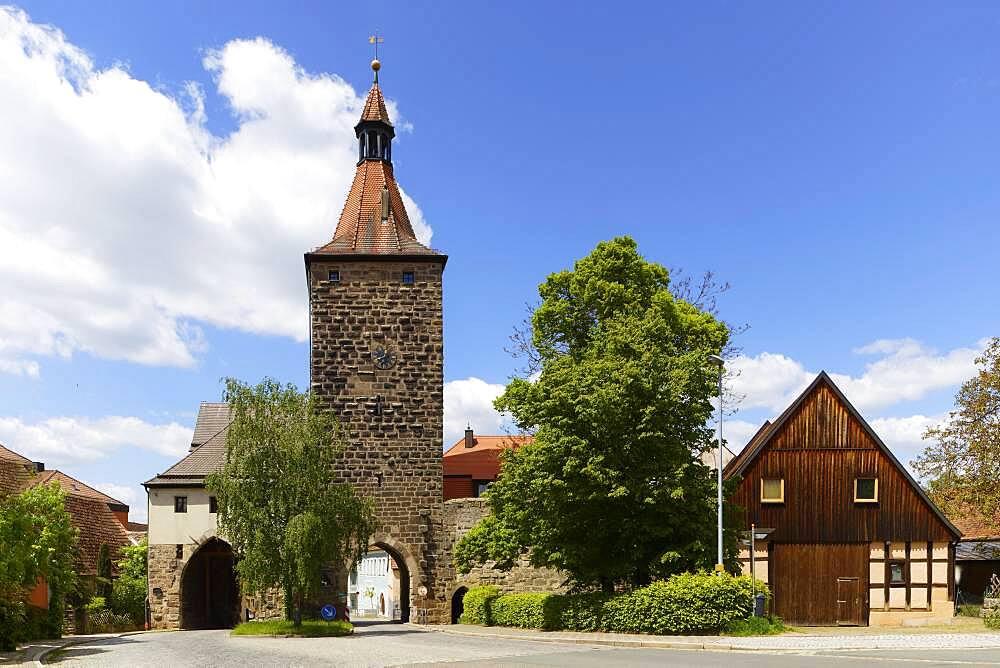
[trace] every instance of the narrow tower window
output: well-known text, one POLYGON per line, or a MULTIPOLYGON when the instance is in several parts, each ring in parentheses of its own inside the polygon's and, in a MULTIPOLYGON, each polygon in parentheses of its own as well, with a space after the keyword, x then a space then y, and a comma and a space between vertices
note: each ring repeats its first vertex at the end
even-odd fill
POLYGON ((328 274, 328 279, 330 282, 339 283, 340 281, 340 274, 339 270, 331 270, 328 274))
POLYGON ((410 285, 414 284, 414 272, 403 272, 402 277, 402 283, 405 284, 410 285))

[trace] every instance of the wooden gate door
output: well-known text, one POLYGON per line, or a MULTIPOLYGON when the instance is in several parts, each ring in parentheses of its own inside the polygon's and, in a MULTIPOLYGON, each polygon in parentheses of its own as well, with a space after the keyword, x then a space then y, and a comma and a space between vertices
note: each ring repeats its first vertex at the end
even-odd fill
POLYGON ((867 625, 868 556, 869 544, 778 544, 774 545, 769 571, 775 611, 787 624, 795 626, 834 626, 842 623, 867 625), (841 580, 852 580, 854 594, 848 597, 841 589, 841 580), (851 601, 851 606, 843 611, 840 600, 851 601))
POLYGON ((862 608, 860 597, 859 577, 840 577, 837 581, 838 598, 837 603, 837 625, 861 626, 861 614, 862 608))

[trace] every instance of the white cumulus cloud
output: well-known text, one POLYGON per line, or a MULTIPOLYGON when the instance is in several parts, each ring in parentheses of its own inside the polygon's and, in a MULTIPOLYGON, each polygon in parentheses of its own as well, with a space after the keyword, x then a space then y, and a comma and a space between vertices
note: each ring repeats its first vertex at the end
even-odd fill
POLYGON ((471 426, 477 434, 498 434, 505 433, 502 429, 505 421, 504 416, 493 408, 493 400, 504 391, 506 385, 490 383, 475 377, 465 379, 455 380, 444 383, 444 447, 448 448, 462 437, 467 424, 471 426))
MULTIPOLYGON (((202 62, 237 121, 229 135, 216 137, 207 128, 203 91, 189 83, 176 94, 132 76, 123 65, 100 69, 56 28, 35 24, 20 9, 0 8, 0 142, 0 286, 0 372, 37 376, 39 356, 69 357, 81 350, 100 357, 153 365, 192 366, 206 346, 199 323, 304 340, 308 333, 301 255, 331 238, 356 164, 354 130, 364 99, 338 75, 307 73, 280 47, 262 38, 232 41, 208 53, 202 62)), ((403 194, 420 240, 430 243, 431 231, 415 202, 403 194)))
MULTIPOLYGON (((956 348, 942 353, 913 339, 877 340, 854 350, 855 354, 879 356, 868 364, 860 377, 827 370, 831 377, 855 406, 863 411, 884 408, 900 402, 917 400, 934 391, 957 385, 972 376, 975 369, 974 360, 983 350, 986 341, 980 341, 974 346, 956 348)), ((815 377, 818 371, 807 370, 803 364, 782 354, 765 352, 755 356, 738 356, 728 366, 734 374, 730 381, 732 390, 745 398, 739 406, 744 409, 765 408, 777 413, 784 410, 815 377)))
POLYGON ((105 459, 119 449, 133 447, 164 455, 178 458, 187 452, 191 443, 192 429, 176 423, 158 425, 149 423, 135 417, 110 416, 96 419, 81 417, 53 417, 34 423, 28 423, 13 417, 0 418, 0 443, 34 461, 42 461, 52 468, 105 459))

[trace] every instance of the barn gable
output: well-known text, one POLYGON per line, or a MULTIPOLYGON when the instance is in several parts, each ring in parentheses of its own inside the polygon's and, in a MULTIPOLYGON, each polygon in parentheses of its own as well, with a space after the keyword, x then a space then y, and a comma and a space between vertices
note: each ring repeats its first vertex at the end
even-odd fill
POLYGON ((774 423, 763 428, 725 471, 726 477, 738 476, 742 479, 733 501, 743 509, 745 523, 776 528, 771 540, 778 542, 952 541, 962 535, 928 497, 825 372, 821 372, 799 397, 774 423), (855 478, 877 478, 879 487, 877 503, 856 503, 854 497, 855 478), (784 480, 785 500, 779 504, 762 502, 759 487, 764 477, 784 480))

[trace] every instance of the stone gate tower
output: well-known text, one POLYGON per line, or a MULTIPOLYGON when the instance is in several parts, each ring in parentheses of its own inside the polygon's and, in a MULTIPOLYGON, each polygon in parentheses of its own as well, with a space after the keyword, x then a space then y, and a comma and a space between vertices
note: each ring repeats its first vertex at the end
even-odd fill
POLYGON ((447 257, 421 244, 415 235, 394 177, 391 159, 394 132, 378 82, 379 61, 372 61, 375 78, 356 129, 359 151, 356 174, 331 241, 304 255, 310 303, 311 389, 324 408, 337 414, 348 446, 337 472, 363 495, 374 499, 381 529, 372 542, 392 555, 400 568, 402 616, 414 622, 442 622, 447 618, 446 584, 436 575, 443 565, 442 542, 443 335, 442 328, 442 274, 447 257))

